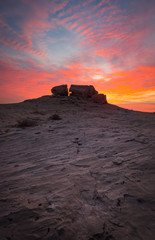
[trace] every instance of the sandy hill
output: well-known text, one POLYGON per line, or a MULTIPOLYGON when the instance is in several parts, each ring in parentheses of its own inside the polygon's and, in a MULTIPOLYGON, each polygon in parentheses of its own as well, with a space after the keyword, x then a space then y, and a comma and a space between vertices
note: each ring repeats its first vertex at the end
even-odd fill
POLYGON ((131 111, 109 104, 100 104, 94 103, 90 100, 84 100, 73 97, 61 97, 45 96, 40 98, 16 104, 6 104, 0 105, 0 180, 0 240, 7 240, 154 240, 155 232, 155 166, 153 156, 155 145, 154 131, 155 127, 155 114, 131 111))

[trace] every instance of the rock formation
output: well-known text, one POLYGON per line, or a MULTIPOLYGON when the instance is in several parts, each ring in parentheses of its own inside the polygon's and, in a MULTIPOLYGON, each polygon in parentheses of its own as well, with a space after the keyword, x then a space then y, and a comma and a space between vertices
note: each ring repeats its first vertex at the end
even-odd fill
POLYGON ((55 96, 68 96, 68 90, 67 85, 58 85, 60 86, 56 86, 51 89, 52 94, 55 96))
POLYGON ((96 91, 93 85, 71 85, 68 93, 68 89, 67 85, 60 85, 52 88, 51 91, 54 96, 68 96, 70 91, 70 96, 80 97, 81 98, 85 99, 92 98, 93 101, 97 103, 101 103, 102 104, 107 103, 106 96, 107 95, 102 94, 98 94, 98 91, 96 91))
POLYGON ((98 93, 95 89, 94 86, 90 85, 71 85, 71 88, 70 86, 69 92, 71 92, 71 96, 76 96, 84 98, 89 98, 98 93))
POLYGON ((92 96, 93 101, 97 103, 101 103, 102 104, 107 103, 106 96, 107 95, 101 94, 96 94, 92 96))

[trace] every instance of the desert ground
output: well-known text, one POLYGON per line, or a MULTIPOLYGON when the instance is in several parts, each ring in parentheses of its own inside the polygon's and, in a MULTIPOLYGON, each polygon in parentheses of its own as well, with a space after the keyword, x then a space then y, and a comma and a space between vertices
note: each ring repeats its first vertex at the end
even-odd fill
POLYGON ((73 97, 64 97, 44 96, 37 99, 28 100, 21 103, 0 105, 0 233, 0 240, 155 240, 155 163, 153 157, 155 153, 155 113, 138 112, 121 108, 114 105, 93 103, 91 99, 86 100, 73 97))

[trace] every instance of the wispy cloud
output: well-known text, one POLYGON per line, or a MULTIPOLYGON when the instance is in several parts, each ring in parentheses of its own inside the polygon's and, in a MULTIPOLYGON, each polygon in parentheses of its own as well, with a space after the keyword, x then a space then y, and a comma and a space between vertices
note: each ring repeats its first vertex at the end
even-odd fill
POLYGON ((127 1, 99 0, 76 1, 72 0, 35 1, 31 0, 8 0, 0 2, 0 41, 1 49, 0 53, 1 89, 3 97, 1 101, 5 102, 5 95, 9 95, 10 99, 22 99, 49 93, 49 88, 55 84, 64 83, 94 84, 99 91, 104 92, 108 95, 112 102, 118 102, 118 96, 120 96, 120 102, 127 102, 131 99, 137 102, 139 101, 144 102, 153 101, 152 92, 154 89, 154 61, 155 57, 154 44, 155 35, 154 28, 155 17, 154 13, 155 3, 153 0, 148 1, 144 0, 127 1), (29 87, 36 90, 30 94, 28 90, 29 87))

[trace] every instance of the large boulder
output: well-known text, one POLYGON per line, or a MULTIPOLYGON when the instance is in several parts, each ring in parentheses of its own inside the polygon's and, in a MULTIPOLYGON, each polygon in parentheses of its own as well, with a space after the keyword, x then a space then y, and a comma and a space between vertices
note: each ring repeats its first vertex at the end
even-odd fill
POLYGON ((60 86, 56 86, 51 89, 52 94, 55 96, 68 96, 68 89, 67 85, 58 85, 60 86))
POLYGON ((92 98, 95 103, 99 103, 102 104, 107 103, 106 95, 102 94, 96 94, 92 96, 92 98))
POLYGON ((70 90, 69 88, 69 92, 71 92, 70 96, 71 95, 72 96, 76 96, 84 98, 89 98, 98 93, 95 89, 94 86, 90 85, 71 85, 70 90))
POLYGON ((98 94, 98 91, 96 91, 93 85, 89 85, 88 97, 92 97, 93 95, 98 94))

